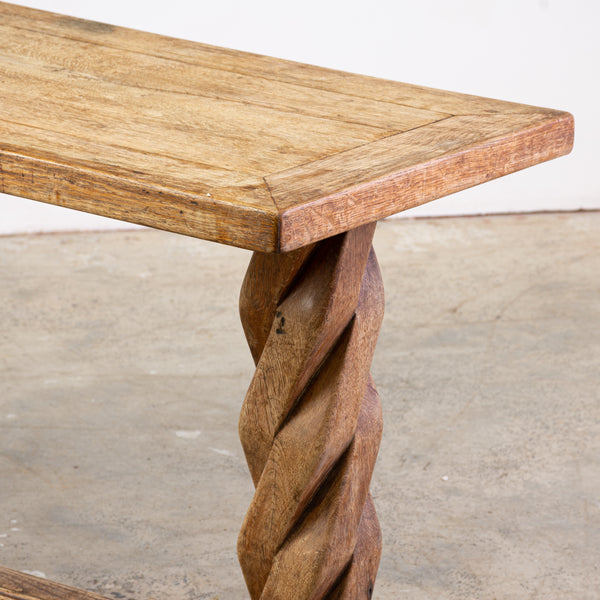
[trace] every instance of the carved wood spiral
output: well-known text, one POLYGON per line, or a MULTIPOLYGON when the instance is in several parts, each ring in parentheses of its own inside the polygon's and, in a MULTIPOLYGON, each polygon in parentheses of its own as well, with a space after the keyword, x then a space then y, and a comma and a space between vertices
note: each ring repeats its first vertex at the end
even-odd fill
POLYGON ((381 437, 381 405, 369 371, 383 312, 383 288, 378 264, 372 247, 373 223, 286 255, 254 253, 241 291, 240 308, 242 323, 257 367, 241 412, 239 428, 241 440, 256 490, 238 539, 238 555, 252 600, 366 600, 371 597, 381 550, 381 532, 369 490, 369 485, 381 437))

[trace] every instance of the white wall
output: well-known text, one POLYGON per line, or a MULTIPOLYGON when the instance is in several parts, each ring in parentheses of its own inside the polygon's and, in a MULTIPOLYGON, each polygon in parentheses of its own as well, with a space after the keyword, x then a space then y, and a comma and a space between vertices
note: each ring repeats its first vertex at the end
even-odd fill
MULTIPOLYGON (((459 214, 600 208, 600 178, 595 176, 597 161, 596 143, 600 136, 600 119, 596 116, 600 87, 600 3, 596 0, 392 0, 308 0, 293 3, 280 0, 147 0, 139 3, 120 0, 24 0, 23 5, 214 44, 386 78, 572 111, 576 120, 576 138, 574 154, 404 213, 408 215, 459 214)), ((0 195, 0 233, 114 227, 120 224, 74 211, 0 195)))

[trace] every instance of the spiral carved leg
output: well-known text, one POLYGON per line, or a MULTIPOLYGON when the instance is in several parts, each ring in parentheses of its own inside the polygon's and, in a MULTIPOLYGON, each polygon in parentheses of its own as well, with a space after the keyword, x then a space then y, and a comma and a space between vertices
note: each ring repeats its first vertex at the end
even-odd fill
POLYGON ((368 488, 382 434, 381 405, 370 374, 370 366, 383 313, 383 289, 378 264, 371 244, 375 226, 371 224, 286 255, 254 254, 242 288, 240 307, 243 326, 257 366, 240 416, 240 436, 256 491, 239 536, 238 555, 252 600, 365 600, 371 597, 381 549, 381 532, 368 488))

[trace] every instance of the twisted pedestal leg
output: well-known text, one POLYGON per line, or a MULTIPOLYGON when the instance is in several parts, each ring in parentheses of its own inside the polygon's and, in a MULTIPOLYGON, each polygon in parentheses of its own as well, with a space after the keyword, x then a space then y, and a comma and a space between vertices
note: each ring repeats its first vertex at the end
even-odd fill
POLYGON ((368 489, 381 437, 381 407, 369 370, 383 313, 383 289, 377 261, 371 245, 375 224, 371 224, 285 255, 254 254, 242 288, 240 307, 243 326, 257 367, 240 416, 240 435, 256 491, 239 536, 238 555, 252 600, 365 600, 371 597, 381 549, 381 532, 368 489))

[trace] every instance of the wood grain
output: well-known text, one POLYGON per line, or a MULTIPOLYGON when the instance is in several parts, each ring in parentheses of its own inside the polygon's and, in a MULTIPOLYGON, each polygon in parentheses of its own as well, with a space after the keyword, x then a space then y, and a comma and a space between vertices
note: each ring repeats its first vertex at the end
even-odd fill
POLYGON ((0 2, 0 191, 132 222, 265 252, 288 251, 502 174, 567 153, 572 145, 573 118, 564 113, 355 75, 63 16, 0 2))
POLYGON ((525 168, 549 159, 560 153, 566 140, 572 135, 573 123, 570 114, 530 114, 455 116, 419 129, 389 137, 369 145, 368 154, 360 147, 265 178, 281 216, 279 248, 284 252, 347 230, 351 227, 373 221, 478 184, 525 168))
POLYGON ((1 567, 0 568, 0 600, 107 600, 101 596, 56 583, 40 578, 1 567))
POLYGON ((254 254, 241 293, 241 313, 247 338, 257 365, 240 417, 240 435, 256 491, 239 536, 238 554, 252 600, 370 599, 378 566, 382 537, 368 488, 381 436, 381 407, 369 370, 383 311, 383 290, 378 266, 371 244, 374 228, 372 224, 324 241, 317 246, 282 255, 254 254))
POLYGON ((207 67, 238 74, 246 74, 268 82, 281 82, 320 91, 329 91, 351 97, 384 102, 423 110, 456 114, 463 114, 507 112, 539 112, 538 108, 512 102, 507 102, 397 82, 310 65, 168 37, 46 12, 35 15, 29 8, 3 3, 2 13, 6 23, 24 30, 57 35, 70 39, 144 54, 150 57, 167 59, 199 67, 207 67))

